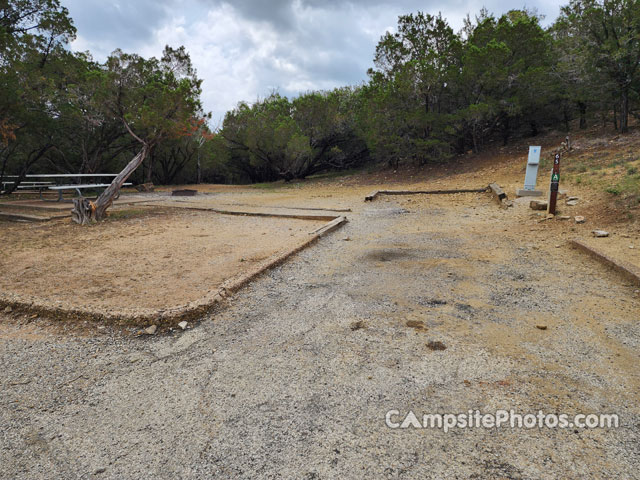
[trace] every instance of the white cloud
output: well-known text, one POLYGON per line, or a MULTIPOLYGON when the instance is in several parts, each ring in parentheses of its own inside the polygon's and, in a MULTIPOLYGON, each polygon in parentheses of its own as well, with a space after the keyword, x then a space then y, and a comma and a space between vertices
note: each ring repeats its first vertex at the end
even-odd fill
MULTIPOLYGON (((476 14, 484 4, 496 14, 523 6, 516 0, 499 1, 451 0, 446 4, 430 1, 407 0, 396 2, 385 0, 352 0, 347 2, 334 0, 237 0, 233 3, 223 0, 138 0, 124 4, 109 3, 96 0, 67 0, 68 8, 78 27, 78 37, 71 47, 77 50, 90 50, 99 61, 116 48, 149 56, 159 56, 166 44, 176 47, 184 45, 189 52, 203 84, 203 100, 206 109, 214 112, 214 123, 240 101, 254 101, 275 89, 288 96, 315 89, 328 89, 343 85, 356 84, 366 79, 366 69, 371 66, 376 44, 382 34, 395 28, 397 16, 420 9, 431 14, 441 12, 456 31, 460 28, 467 13, 476 14)), ((553 0, 535 0, 528 4, 547 16, 548 23, 558 14, 558 4, 553 0)))

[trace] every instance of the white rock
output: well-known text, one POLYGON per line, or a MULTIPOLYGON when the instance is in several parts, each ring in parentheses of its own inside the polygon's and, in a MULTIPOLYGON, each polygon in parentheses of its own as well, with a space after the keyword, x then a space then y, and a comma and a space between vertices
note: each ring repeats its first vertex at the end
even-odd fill
POLYGON ((182 330, 186 330, 187 326, 188 326, 188 322, 187 321, 183 321, 178 324, 178 325, 182 330))
POLYGON ((13 311, 11 306, 8 306, 4 309, 4 313, 11 313, 13 311))
POLYGON ((600 238, 608 237, 609 235, 610 234, 606 231, 602 230, 593 230, 592 233, 595 237, 600 238))
POLYGON ((145 333, 149 335, 155 335, 155 334, 157 330, 157 326, 155 325, 153 325, 145 329, 145 333))
POLYGON ((586 220, 584 216, 575 216, 574 219, 575 219, 575 223, 580 224, 586 223, 585 222, 586 220))

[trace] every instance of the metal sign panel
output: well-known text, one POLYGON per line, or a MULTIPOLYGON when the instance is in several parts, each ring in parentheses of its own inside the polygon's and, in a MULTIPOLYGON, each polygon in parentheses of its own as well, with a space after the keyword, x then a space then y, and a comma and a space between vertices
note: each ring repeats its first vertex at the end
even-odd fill
POLYGON ((535 190, 537 179, 538 168, 540 160, 541 148, 540 146, 530 146, 529 150, 529 154, 527 164, 527 168, 525 177, 524 190, 535 190))

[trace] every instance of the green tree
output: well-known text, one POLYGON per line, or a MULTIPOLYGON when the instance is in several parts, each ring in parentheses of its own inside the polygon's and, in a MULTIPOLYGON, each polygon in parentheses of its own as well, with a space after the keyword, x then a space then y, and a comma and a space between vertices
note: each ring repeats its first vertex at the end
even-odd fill
POLYGON ((0 2, 0 97, 0 181, 9 172, 19 174, 19 179, 8 192, 15 188, 33 166, 52 153, 57 143, 57 117, 64 102, 64 93, 60 88, 65 82, 65 65, 72 57, 65 47, 75 34, 75 29, 66 9, 56 0, 6 0, 0 2))
POLYGON ((413 160, 418 163, 448 159, 453 131, 450 127, 450 114, 455 103, 452 86, 456 83, 459 76, 462 44, 444 18, 419 12, 399 17, 397 33, 386 33, 377 45, 374 60, 375 68, 368 70, 371 80, 366 92, 368 104, 362 117, 365 135, 373 153, 379 158, 385 158, 396 165, 403 160, 413 160))
POLYGON ((634 86, 640 82, 638 67, 640 60, 640 2, 633 0, 571 0, 568 6, 563 7, 560 21, 579 34, 576 38, 580 43, 580 49, 588 62, 590 69, 594 74, 603 73, 614 86, 619 108, 619 128, 622 133, 628 131, 628 119, 630 108, 630 99, 634 86))
POLYGON ((105 118, 116 118, 121 122, 132 137, 141 144, 141 150, 127 165, 95 202, 95 211, 93 215, 96 220, 102 220, 122 185, 127 179, 147 158, 155 146, 165 139, 178 136, 188 132, 192 118, 203 116, 200 102, 201 82, 197 77, 189 56, 183 47, 176 49, 166 46, 162 58, 145 59, 136 54, 126 54, 119 50, 109 57, 104 68, 94 72, 100 84, 94 99, 94 112, 102 112, 105 118))

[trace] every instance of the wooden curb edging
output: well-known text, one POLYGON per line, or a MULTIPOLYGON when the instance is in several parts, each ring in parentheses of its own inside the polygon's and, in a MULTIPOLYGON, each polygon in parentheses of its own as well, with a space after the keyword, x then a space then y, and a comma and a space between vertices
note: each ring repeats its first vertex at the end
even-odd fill
POLYGON ((13 222, 19 221, 30 222, 47 222, 56 219, 66 218, 69 217, 69 214, 60 215, 42 216, 38 216, 26 214, 18 213, 0 212, 0 220, 12 221, 13 222))
POLYGON ((582 241, 578 239, 570 240, 570 245, 586 253, 612 269, 633 283, 640 286, 640 269, 634 265, 616 260, 603 252, 586 244, 582 241))
POLYGON ((483 187, 485 188, 471 189, 461 189, 439 190, 414 191, 394 190, 385 190, 375 191, 365 197, 365 201, 373 201, 377 197, 381 195, 398 195, 437 194, 446 194, 469 193, 479 193, 486 192, 489 187, 483 187))
POLYGON ((274 218, 297 219, 303 220, 332 221, 339 217, 335 215, 313 215, 278 213, 256 212, 251 212, 231 210, 224 210, 211 207, 164 205, 159 205, 159 207, 164 208, 197 211, 206 211, 224 215, 243 216, 267 217, 274 218))
POLYGON ((184 305, 163 309, 116 310, 107 312, 102 309, 95 308, 77 307, 64 302, 47 302, 35 297, 28 296, 8 295, 0 292, 0 308, 11 307, 13 311, 20 313, 35 314, 54 319, 67 320, 87 320, 99 322, 107 322, 113 325, 143 327, 154 325, 164 329, 176 325, 181 321, 192 321, 208 313, 232 294, 238 291, 263 273, 281 264, 294 255, 312 245, 325 235, 344 225, 348 220, 345 216, 333 217, 330 222, 319 229, 309 233, 309 237, 300 244, 293 248, 273 256, 258 265, 249 271, 239 275, 224 282, 218 289, 199 299, 184 305))

